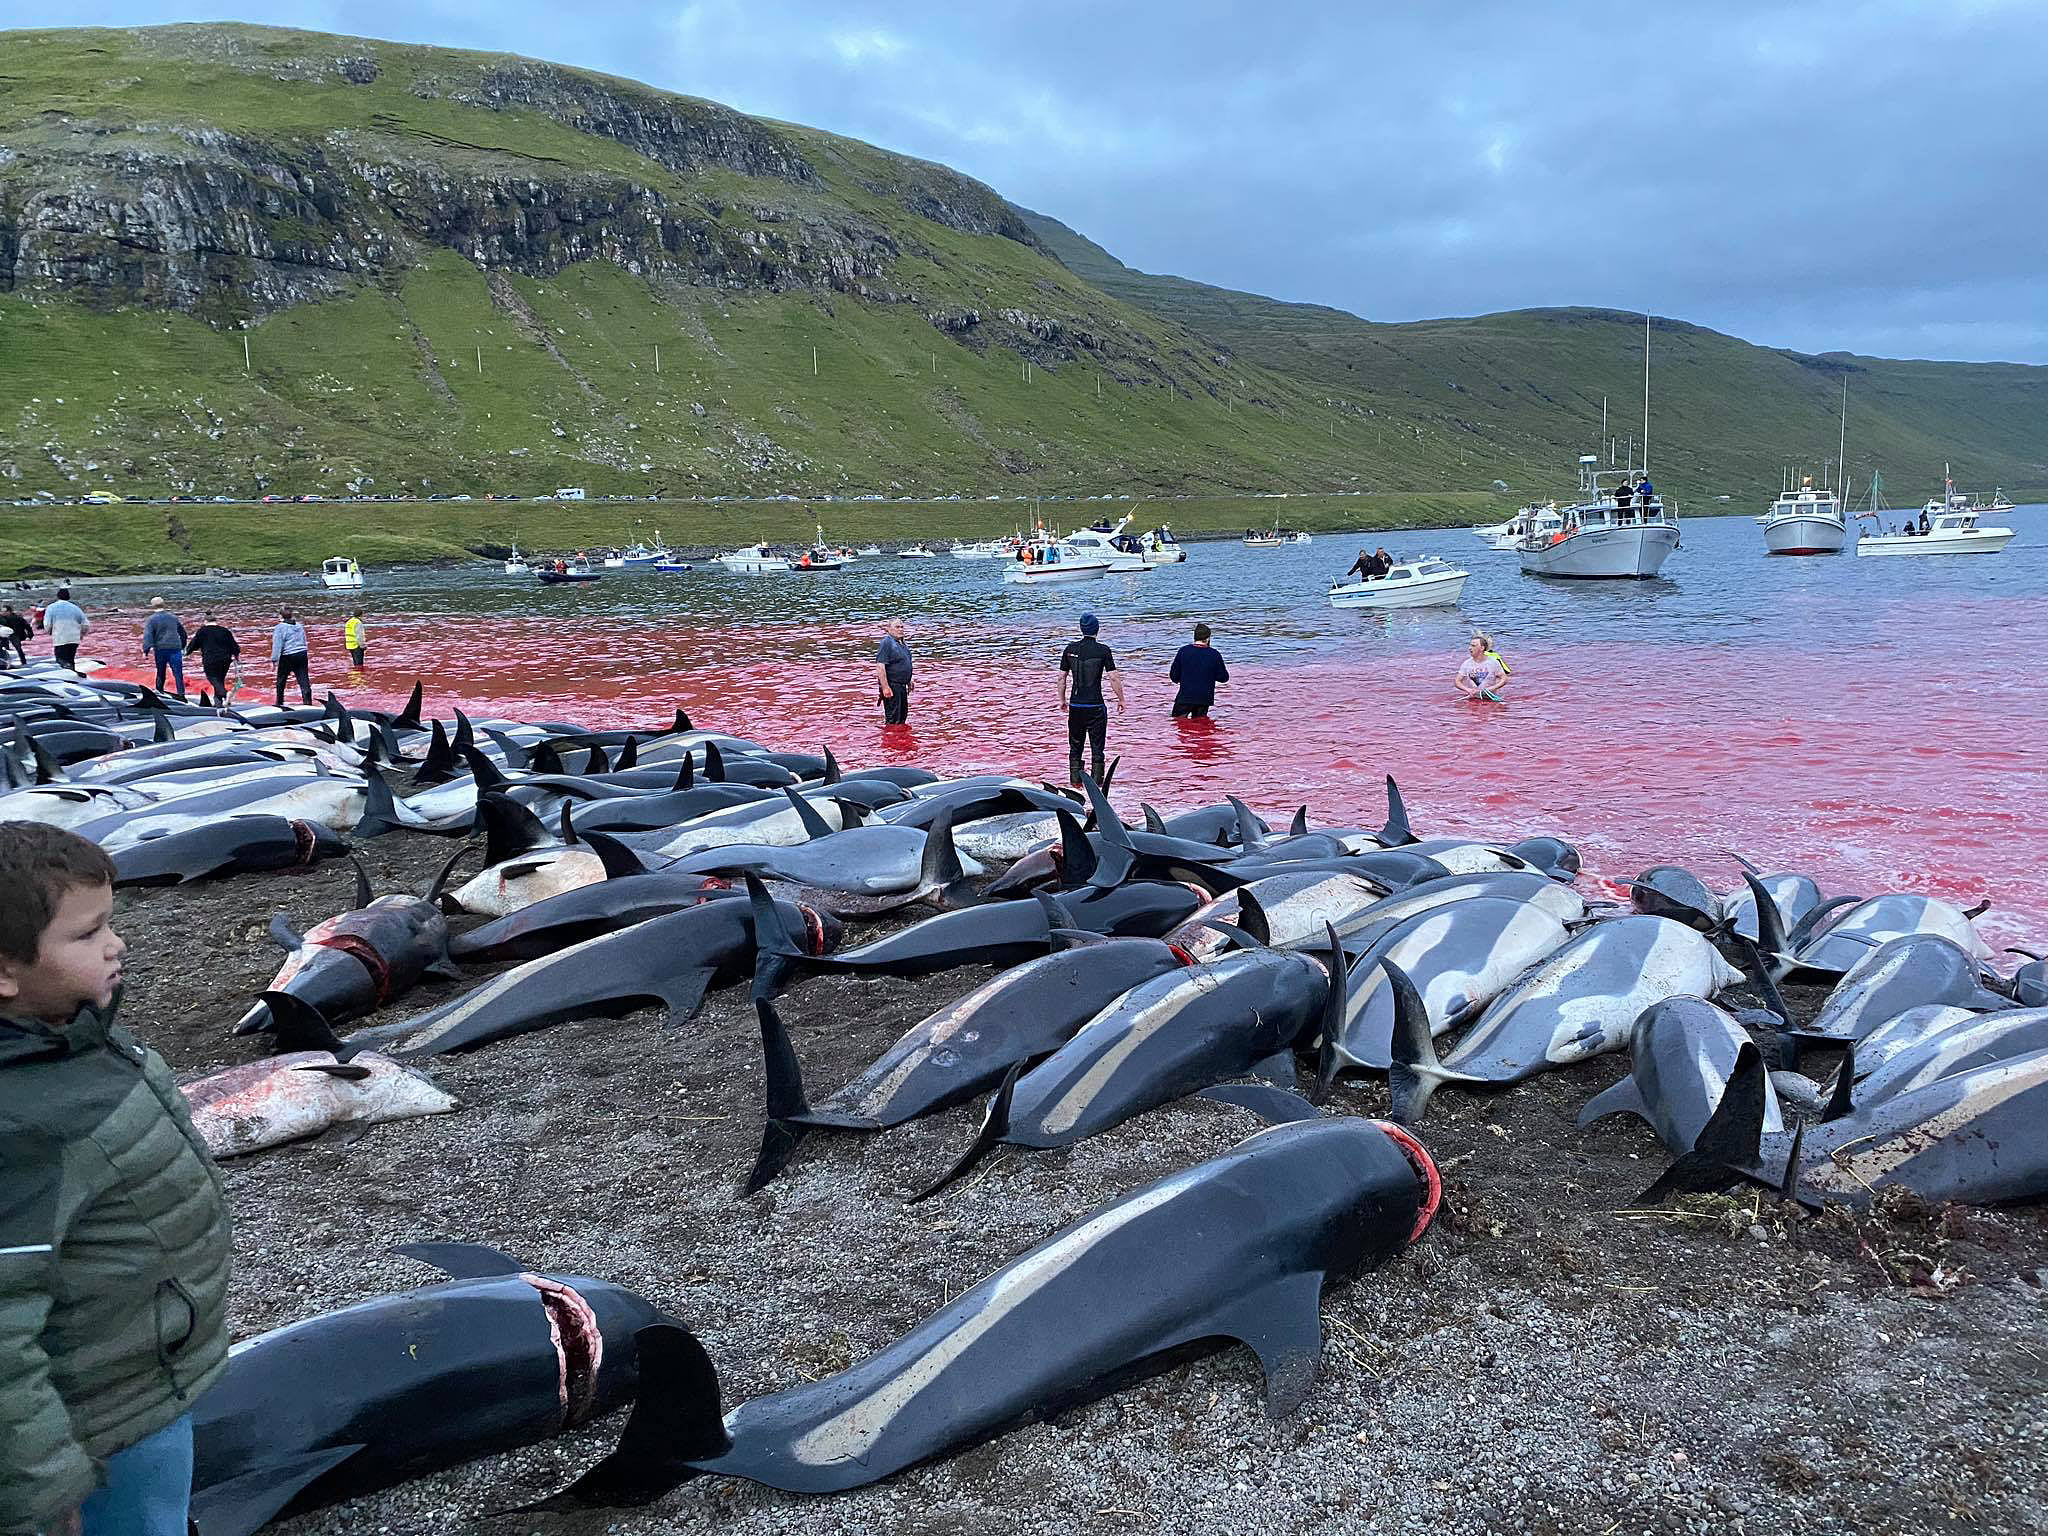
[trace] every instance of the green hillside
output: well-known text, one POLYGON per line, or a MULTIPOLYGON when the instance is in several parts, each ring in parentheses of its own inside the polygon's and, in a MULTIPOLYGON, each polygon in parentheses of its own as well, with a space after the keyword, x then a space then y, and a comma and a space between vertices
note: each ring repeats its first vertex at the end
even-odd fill
MULTIPOLYGON (((1632 420, 1640 337, 1629 317, 1569 310, 1395 326, 1131 272, 1063 227, 946 168, 609 77, 519 58, 244 26, 0 32, 0 495, 547 491, 694 495, 1313 492, 1554 494, 1595 437, 1602 391, 1632 420)), ((1774 486, 1780 464, 1831 453, 1837 381, 1851 373, 1852 454, 1913 496, 1948 457, 1967 484, 2048 487, 2035 426, 2048 416, 2048 370, 1800 358, 1660 321, 1655 464, 1679 497, 1774 486)))

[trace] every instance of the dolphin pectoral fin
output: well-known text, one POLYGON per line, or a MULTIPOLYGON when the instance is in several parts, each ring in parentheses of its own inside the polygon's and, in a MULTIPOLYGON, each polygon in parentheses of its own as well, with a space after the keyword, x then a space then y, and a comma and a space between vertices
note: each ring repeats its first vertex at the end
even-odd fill
POLYGON ((436 979, 457 982, 466 979, 464 973, 451 957, 444 955, 432 961, 423 968, 422 974, 436 979))
POLYGON ((273 916, 267 930, 270 938, 276 945, 287 952, 294 952, 303 946, 304 938, 292 929, 282 913, 273 916))
POLYGON ((362 1081, 371 1077, 370 1069, 357 1063, 336 1061, 331 1063, 310 1063, 301 1065, 293 1070, 322 1074, 346 1081, 362 1081))
POLYGON ((706 965, 672 977, 664 985, 650 990, 669 1009, 664 1025, 680 1025, 695 1016, 714 977, 714 970, 706 965))
POLYGON ((190 1507, 191 1520, 200 1536, 248 1536, 265 1526, 316 1480, 334 1470, 365 1448, 361 1443, 326 1448, 258 1467, 224 1482, 193 1490, 190 1507))
POLYGON ((1587 1101, 1576 1119, 1577 1128, 1584 1129, 1599 1120, 1615 1114, 1629 1113, 1645 1120, 1649 1119, 1636 1078, 1631 1074, 1587 1101))
POLYGON ((1204 1334, 1238 1339, 1257 1354, 1265 1377, 1267 1414, 1276 1421, 1294 1415, 1313 1388, 1322 1345, 1319 1305, 1324 1276, 1318 1271, 1285 1275, 1249 1295, 1238 1298, 1224 1311, 1201 1326, 1204 1334))
POLYGON ((766 1107, 761 1145, 755 1163, 739 1193, 748 1197, 768 1185, 786 1166, 810 1129, 801 1118, 811 1113, 803 1088, 800 1066, 786 1028, 771 1002, 757 997, 756 1008, 763 1046, 766 1089, 766 1107))
POLYGON ((1093 944, 1101 944, 1111 942, 1106 935, 1092 931, 1063 927, 1056 927, 1049 930, 1049 935, 1052 945, 1052 951, 1056 953, 1093 944))
POLYGON ((722 1395, 716 1372, 697 1339, 680 1323, 666 1322, 643 1327, 634 1334, 638 1387, 631 1414, 616 1448, 561 1492, 513 1512, 582 1507, 628 1507, 649 1504, 699 1472, 691 1463, 716 1459, 732 1447, 723 1423, 722 1395))
POLYGON ((1307 1098, 1286 1088, 1277 1088, 1267 1083, 1239 1083, 1216 1085, 1200 1091, 1195 1097, 1247 1109, 1269 1125, 1286 1124, 1318 1118, 1318 1111, 1307 1098))
POLYGON ((1010 1112, 1016 1083, 1025 1067, 1019 1063, 1009 1069, 989 1105, 982 1125, 975 1138, 950 1167, 933 1182, 910 1197, 910 1203, 918 1203, 939 1192, 965 1175, 1005 1138, 1009 1132, 1010 1112))
POLYGON ((456 1242, 423 1241, 397 1245, 391 1251, 396 1255, 412 1259, 457 1279, 486 1278, 515 1275, 528 1272, 528 1266, 497 1249, 484 1245, 456 1242))
POLYGON ((1291 1090, 1297 1080, 1294 1058, 1291 1050, 1283 1049, 1254 1064, 1250 1069, 1252 1074, 1280 1088, 1291 1090))

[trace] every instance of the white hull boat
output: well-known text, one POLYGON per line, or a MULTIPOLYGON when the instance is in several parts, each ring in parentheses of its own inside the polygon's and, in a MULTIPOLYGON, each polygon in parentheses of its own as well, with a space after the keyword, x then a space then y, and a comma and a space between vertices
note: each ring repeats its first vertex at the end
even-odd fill
POLYGON ((361 589, 364 585, 364 580, 357 562, 347 556, 327 559, 323 564, 321 580, 326 588, 341 590, 361 589))
POLYGON ((1244 537, 1241 542, 1247 548, 1278 548, 1283 546, 1287 541, 1277 536, 1253 535, 1244 537))
POLYGON ((1329 605, 1339 608, 1390 609, 1453 605, 1458 602, 1469 573, 1437 558, 1397 561, 1384 577, 1335 584, 1329 589, 1329 605))
POLYGON ((519 576, 530 575, 532 569, 529 563, 520 555, 515 546, 503 566, 504 574, 519 576))
POLYGON ((770 553, 764 545, 757 545, 716 557, 719 564, 729 571, 744 574, 783 573, 790 569, 790 562, 783 556, 770 553))
POLYGON ((920 559, 925 558, 937 558, 936 553, 921 544, 917 544, 897 551, 898 558, 920 559))
POLYGON ((1814 490, 1809 479, 1798 490, 1785 490, 1766 513, 1756 519, 1763 529, 1767 553, 1777 555, 1839 554, 1846 541, 1846 525, 1837 496, 1829 490, 1814 490))
POLYGON ((1071 544, 1059 541, 1033 540, 1002 567, 1002 581, 1011 584, 1034 585, 1077 582, 1102 578, 1110 573, 1109 562, 1098 554, 1086 553, 1071 544))
POLYGON ((2016 534, 2010 527, 1977 527, 1974 515, 1969 515, 1966 527, 1943 527, 1939 518, 1929 533, 1866 535, 1859 538, 1856 548, 1858 557, 1918 556, 1973 554, 1994 554, 2002 551, 2016 534))
POLYGON ((949 551, 953 558, 965 560, 985 560, 1001 558, 1005 552, 1002 545, 995 541, 986 541, 971 543, 964 543, 956 541, 949 551))
POLYGON ((1077 531, 1067 536, 1061 545, 1063 559, 1071 559, 1077 554, 1082 560, 1102 562, 1110 573, 1118 574, 1141 572, 1152 568, 1141 548, 1126 548, 1125 544, 1135 544, 1135 540, 1118 541, 1129 520, 1127 516, 1108 529, 1093 527, 1077 531))
POLYGON ((1581 526, 1556 541, 1533 548, 1525 545, 1519 554, 1524 573, 1558 579, 1646 579, 1658 576, 1664 563, 1680 541, 1677 525, 1663 520, 1614 526, 1581 526))

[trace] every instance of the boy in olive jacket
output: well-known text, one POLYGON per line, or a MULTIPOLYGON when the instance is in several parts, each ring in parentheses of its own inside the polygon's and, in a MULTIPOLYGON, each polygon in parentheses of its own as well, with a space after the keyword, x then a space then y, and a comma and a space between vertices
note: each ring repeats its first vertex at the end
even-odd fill
POLYGON ((193 1401, 224 1369, 229 1233, 220 1184, 165 1061, 112 1022, 126 946, 111 929, 113 863, 100 848, 68 831, 32 823, 0 823, 0 1252, 0 1536, 184 1536, 190 1499, 193 1401))

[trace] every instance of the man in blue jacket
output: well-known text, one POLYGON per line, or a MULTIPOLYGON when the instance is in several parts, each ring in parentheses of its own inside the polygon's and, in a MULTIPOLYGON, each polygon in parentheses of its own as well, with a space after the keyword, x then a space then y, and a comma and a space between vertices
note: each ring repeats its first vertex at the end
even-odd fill
POLYGON ((1196 623, 1193 632, 1193 642, 1180 648, 1171 664, 1169 677, 1180 686, 1171 709, 1173 718, 1206 718, 1214 702, 1216 685, 1230 680, 1223 657, 1210 646, 1211 629, 1204 623, 1196 623))

